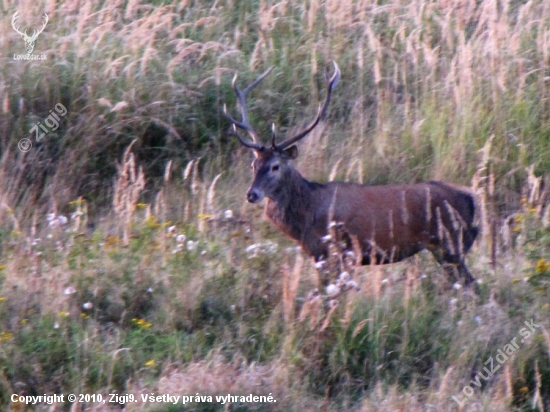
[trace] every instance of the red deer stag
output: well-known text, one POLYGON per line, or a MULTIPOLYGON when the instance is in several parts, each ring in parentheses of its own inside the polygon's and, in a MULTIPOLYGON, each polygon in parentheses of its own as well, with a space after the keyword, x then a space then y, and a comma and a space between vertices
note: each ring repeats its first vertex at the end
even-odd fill
POLYGON ((464 255, 471 247, 478 233, 478 228, 473 226, 475 210, 474 196, 467 188, 436 181, 414 184, 372 186, 342 182, 317 183, 306 180, 289 162, 299 154, 294 144, 311 132, 325 115, 330 102, 331 94, 340 77, 339 67, 334 62, 334 73, 330 78, 327 73, 327 90, 324 104, 320 106, 316 117, 302 132, 279 143, 273 130, 271 146, 261 146, 257 135, 249 123, 245 101, 248 93, 258 85, 271 69, 267 70, 244 90, 239 90, 236 84, 237 74, 232 82, 242 117, 241 121, 236 120, 228 114, 224 106, 224 113, 232 124, 232 132, 242 145, 253 150, 255 158, 252 164, 255 179, 247 193, 247 200, 251 203, 256 203, 267 197, 265 211, 268 218, 281 230, 300 244, 305 252, 318 261, 327 258, 328 247, 322 238, 327 235, 329 222, 342 222, 346 231, 360 243, 363 265, 393 263, 411 256, 425 249, 429 250, 454 281, 461 280, 466 286, 475 280, 465 264, 464 255), (243 139, 237 132, 237 127, 247 132, 252 141, 243 139))

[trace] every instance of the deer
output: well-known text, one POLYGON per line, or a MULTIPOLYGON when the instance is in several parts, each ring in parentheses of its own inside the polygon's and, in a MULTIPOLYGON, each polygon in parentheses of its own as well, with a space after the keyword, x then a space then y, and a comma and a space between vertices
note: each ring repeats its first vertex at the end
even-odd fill
POLYGON ((19 29, 19 26, 17 26, 17 20, 19 15, 17 11, 12 18, 12 26, 17 33, 22 37, 25 42, 25 47, 28 54, 32 53, 34 49, 35 43, 38 37, 38 35, 42 33, 46 26, 49 20, 48 15, 44 13, 43 20, 44 20, 42 28, 38 30, 34 30, 32 35, 28 37, 26 30, 22 33, 19 29))
POLYGON ((232 84, 241 114, 241 120, 236 120, 228 113, 225 104, 223 112, 231 124, 231 132, 244 147, 251 149, 254 155, 252 166, 254 176, 250 187, 246 194, 247 201, 254 204, 266 199, 264 212, 268 219, 280 230, 299 244, 304 252, 318 262, 327 259, 329 251, 326 240, 330 225, 337 221, 359 245, 361 255, 357 260, 362 265, 374 265, 389 264, 403 260, 427 249, 431 253, 457 287, 472 285, 475 279, 467 268, 464 258, 478 235, 478 228, 474 224, 476 205, 472 191, 465 187, 439 181, 410 184, 370 185, 336 181, 320 183, 307 180, 290 164, 298 155, 297 143, 306 136, 325 118, 333 90, 339 81, 342 72, 334 61, 334 67, 332 77, 326 72, 326 96, 313 121, 303 131, 278 143, 274 125, 270 145, 262 145, 257 134, 250 124, 246 102, 247 95, 268 75, 272 68, 268 69, 242 91, 237 86, 238 73, 233 79, 232 84), (237 129, 247 133, 251 139, 242 138, 237 129))

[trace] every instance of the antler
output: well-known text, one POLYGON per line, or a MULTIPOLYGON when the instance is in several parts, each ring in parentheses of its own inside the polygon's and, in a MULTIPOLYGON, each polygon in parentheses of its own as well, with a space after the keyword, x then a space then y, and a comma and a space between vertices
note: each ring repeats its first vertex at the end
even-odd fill
POLYGON ((283 150, 288 147, 295 143, 304 137, 312 131, 316 127, 320 120, 324 118, 329 105, 332 91, 336 86, 339 80, 341 72, 336 62, 333 62, 334 66, 334 74, 329 79, 328 72, 325 74, 327 82, 327 92, 325 100, 322 106, 320 106, 316 117, 308 127, 304 130, 298 134, 286 140, 279 144, 276 144, 273 138, 272 145, 274 149, 283 150))
POLYGON ((22 36, 27 36, 25 31, 25 33, 19 31, 19 26, 16 27, 18 16, 19 18, 19 12, 17 12, 13 15, 12 20, 12 26, 16 32, 22 36))
POLYGON ((19 17, 19 12, 17 12, 13 15, 12 20, 12 26, 17 33, 19 34, 28 41, 35 41, 40 33, 44 30, 49 20, 48 14, 44 14, 44 22, 42 27, 39 31, 35 30, 34 29, 33 35, 29 37, 26 32, 22 32, 19 30, 19 26, 16 26, 18 17, 19 17))
POLYGON ((46 26, 49 20, 49 18, 47 14, 44 14, 44 18, 43 16, 44 22, 42 27, 39 31, 35 30, 34 29, 33 34, 30 38, 31 42, 32 41, 36 40, 39 34, 42 33, 46 26))
POLYGON ((270 67, 252 83, 248 87, 243 90, 239 90, 236 84, 238 76, 237 73, 233 80, 232 85, 236 94, 242 116, 242 120, 240 122, 236 120, 228 114, 226 106, 224 104, 224 114, 233 125, 233 134, 237 137, 240 143, 247 147, 257 150, 261 150, 262 147, 259 143, 258 136, 249 123, 248 112, 246 105, 246 98, 249 92, 251 91, 269 74, 273 67, 270 67), (253 142, 248 142, 242 139, 238 134, 236 130, 237 127, 248 132, 253 142))

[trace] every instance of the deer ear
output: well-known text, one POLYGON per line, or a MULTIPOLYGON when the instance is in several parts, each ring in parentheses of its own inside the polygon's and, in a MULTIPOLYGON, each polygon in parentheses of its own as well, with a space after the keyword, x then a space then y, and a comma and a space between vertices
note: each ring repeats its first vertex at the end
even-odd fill
POLYGON ((298 150, 296 145, 292 145, 292 146, 284 150, 284 154, 289 158, 292 159, 296 159, 298 156, 298 150))

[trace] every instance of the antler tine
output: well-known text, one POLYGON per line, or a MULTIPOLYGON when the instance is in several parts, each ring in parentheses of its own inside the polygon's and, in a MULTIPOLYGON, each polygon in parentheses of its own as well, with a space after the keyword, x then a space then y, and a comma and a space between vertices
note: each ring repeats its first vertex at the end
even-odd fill
POLYGON ((37 36, 42 33, 46 26, 49 20, 49 18, 47 14, 45 13, 43 17, 44 21, 42 28, 39 30, 33 30, 33 34, 34 35, 30 36, 30 40, 35 40, 39 37, 37 36))
POLYGON ((237 86, 237 81, 238 75, 236 74, 232 82, 233 89, 234 89, 241 112, 242 120, 238 121, 228 114, 225 105, 224 108, 224 114, 233 125, 243 130, 247 131, 251 138, 252 138, 253 144, 249 143, 245 143, 239 135, 235 133, 241 143, 247 147, 259 150, 260 148, 258 136, 249 123, 248 114, 248 110, 246 106, 246 98, 249 92, 253 90, 271 71, 274 67, 270 67, 253 82, 243 90, 240 90, 237 86))
POLYGON ((17 33, 23 36, 27 33, 23 33, 19 30, 19 26, 18 24, 16 28, 17 21, 19 17, 19 13, 18 11, 13 15, 12 20, 12 26, 17 33))
POLYGON ((237 137, 237 138, 242 145, 249 148, 256 150, 262 150, 262 146, 258 144, 250 142, 248 142, 241 137, 238 133, 237 130, 237 126, 233 123, 231 130, 231 134, 237 137))
POLYGON ((320 105, 319 109, 315 118, 305 130, 294 136, 288 139, 277 145, 273 143, 273 147, 277 149, 282 150, 290 146, 309 134, 326 115, 327 110, 329 105, 332 91, 336 86, 340 78, 341 73, 339 68, 336 62, 333 62, 334 66, 334 74, 330 77, 328 76, 328 72, 326 73, 327 87, 327 93, 324 102, 322 106, 320 105))

